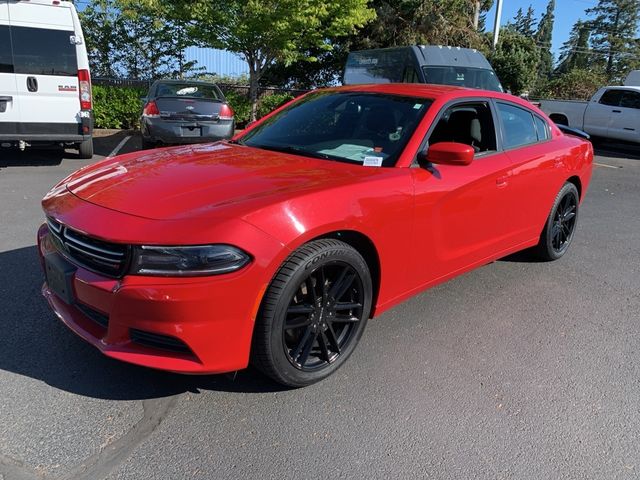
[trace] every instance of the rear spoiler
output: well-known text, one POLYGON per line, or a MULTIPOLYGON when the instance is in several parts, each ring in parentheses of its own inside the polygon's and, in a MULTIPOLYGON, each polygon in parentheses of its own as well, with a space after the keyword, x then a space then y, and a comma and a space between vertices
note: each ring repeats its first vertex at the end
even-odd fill
POLYGON ((581 130, 577 129, 561 124, 556 124, 556 125, 564 134, 568 134, 572 135, 577 136, 586 140, 590 140, 590 138, 591 138, 589 134, 581 130))

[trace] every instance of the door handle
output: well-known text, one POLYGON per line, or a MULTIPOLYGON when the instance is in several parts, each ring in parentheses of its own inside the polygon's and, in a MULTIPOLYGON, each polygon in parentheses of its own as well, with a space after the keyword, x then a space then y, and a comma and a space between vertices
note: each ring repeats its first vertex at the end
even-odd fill
POLYGON ((614 113, 622 113, 622 112, 621 110, 617 110, 615 109, 611 111, 614 113))
POLYGON ((37 92, 38 90, 38 83, 36 78, 32 76, 28 76, 26 80, 27 86, 28 91, 33 92, 37 92))
POLYGON ((501 176, 503 177, 499 177, 496 179, 496 183, 497 187, 502 188, 507 186, 508 182, 508 177, 506 176, 501 176))

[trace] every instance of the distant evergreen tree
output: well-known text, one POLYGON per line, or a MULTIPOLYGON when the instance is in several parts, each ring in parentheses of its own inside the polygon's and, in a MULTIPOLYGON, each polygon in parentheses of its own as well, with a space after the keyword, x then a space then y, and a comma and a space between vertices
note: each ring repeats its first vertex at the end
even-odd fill
POLYGON ((572 28, 569 39, 562 45, 561 50, 558 67, 556 69, 556 73, 566 73, 571 71, 576 68, 581 69, 586 69, 589 65, 591 56, 589 52, 589 41, 591 33, 591 25, 579 19, 572 28))
POLYGON ((535 34, 535 40, 537 45, 540 50, 540 60, 538 64, 538 79, 544 79, 549 78, 552 72, 553 66, 553 55, 551 51, 552 39, 552 35, 554 20, 555 0, 550 0, 547 7, 546 11, 539 22, 537 31, 535 34))
POLYGON ((640 21, 640 2, 636 0, 599 0, 598 5, 585 11, 588 15, 596 17, 591 21, 592 28, 591 45, 595 52, 601 53, 595 59, 595 63, 600 65, 610 81, 621 79, 627 71, 637 65, 640 52, 640 43, 637 38, 637 32, 640 21))
POLYGON ((517 32, 530 38, 534 36, 535 32, 535 26, 536 22, 534 10, 530 4, 525 15, 523 12, 522 8, 519 8, 514 18, 513 27, 517 32))

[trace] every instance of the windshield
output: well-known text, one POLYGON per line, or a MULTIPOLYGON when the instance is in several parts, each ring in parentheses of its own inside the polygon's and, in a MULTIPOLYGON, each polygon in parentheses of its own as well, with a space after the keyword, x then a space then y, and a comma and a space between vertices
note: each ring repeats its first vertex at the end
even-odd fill
POLYGON ((176 97, 197 98, 213 100, 221 100, 223 97, 219 89, 214 85, 207 85, 187 83, 159 83, 156 88, 156 97, 176 97))
POLYGON ((239 143, 253 147, 293 153, 312 157, 373 166, 393 166, 420 121, 431 104, 431 100, 414 97, 369 93, 324 91, 310 94, 285 109, 250 131, 240 139, 239 143))
POLYGON ((434 84, 449 85, 480 89, 502 92, 504 92, 497 77, 492 70, 468 67, 438 66, 424 66, 423 69, 427 83, 434 84))

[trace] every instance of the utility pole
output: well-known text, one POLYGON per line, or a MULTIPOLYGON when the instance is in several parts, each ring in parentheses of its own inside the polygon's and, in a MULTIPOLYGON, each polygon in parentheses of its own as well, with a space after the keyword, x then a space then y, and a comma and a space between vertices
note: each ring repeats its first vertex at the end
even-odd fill
POLYGON ((503 0, 497 0, 496 14, 495 19, 493 37, 493 50, 495 51, 498 43, 500 27, 501 19, 502 14, 503 0))
POLYGON ((476 0, 475 3, 474 9, 474 13, 473 26, 475 31, 478 31, 479 26, 480 8, 481 7, 480 0, 476 0))

